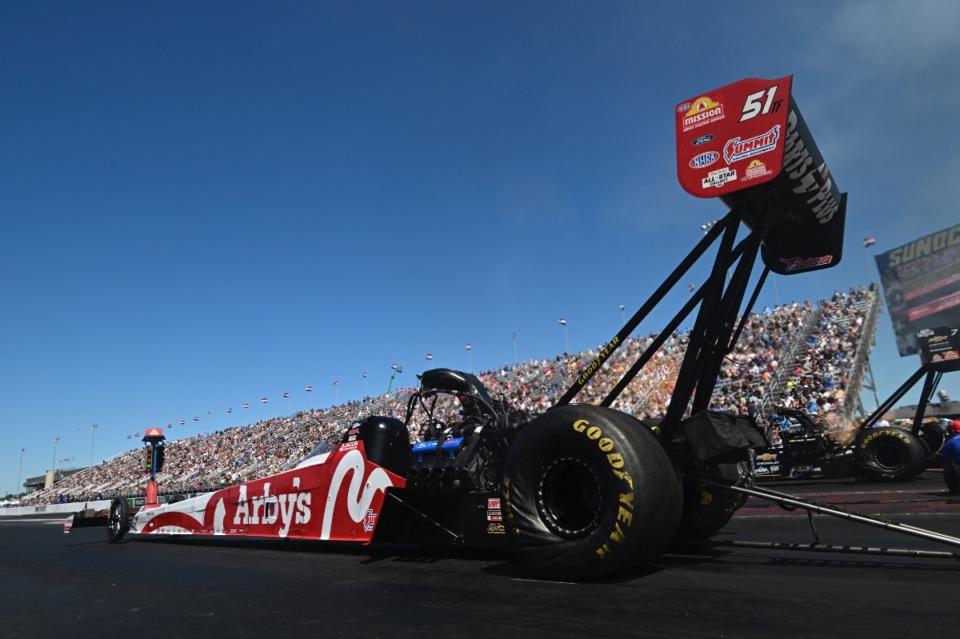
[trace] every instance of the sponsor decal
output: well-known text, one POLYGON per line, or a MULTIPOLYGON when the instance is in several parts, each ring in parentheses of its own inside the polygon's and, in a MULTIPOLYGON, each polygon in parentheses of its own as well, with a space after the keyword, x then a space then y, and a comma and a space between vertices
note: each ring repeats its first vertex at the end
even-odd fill
POLYGON ((771 151, 776 148, 780 135, 780 125, 776 125, 767 132, 755 137, 742 140, 738 137, 729 140, 725 143, 723 151, 725 161, 729 164, 746 159, 771 151))
POLYGON ((724 168, 712 171, 705 177, 702 180, 702 188, 706 189, 712 187, 719 188, 728 182, 737 180, 737 172, 729 167, 724 167, 724 168))
POLYGON ((577 381, 578 385, 583 386, 602 365, 609 355, 613 353, 619 345, 621 341, 619 337, 615 336, 598 354, 596 359, 586 368, 577 381))
POLYGON ((582 433, 589 440, 596 443, 597 448, 605 455, 613 475, 622 481, 621 487, 626 491, 619 493, 618 508, 614 526, 608 539, 594 551, 599 558, 605 559, 615 545, 624 542, 626 538, 625 532, 631 527, 635 510, 634 503, 633 480, 629 473, 622 469, 625 464, 623 457, 617 450, 613 440, 605 436, 601 428, 592 424, 587 420, 582 419, 572 423, 572 428, 575 432, 582 433))
POLYGON ((370 532, 374 530, 377 518, 377 514, 372 509, 368 509, 365 514, 363 523, 363 527, 366 532, 370 532))
MULTIPOLYGON (((292 523, 307 524, 311 518, 311 496, 310 492, 291 493, 276 495, 270 495, 271 484, 267 481, 263 486, 263 495, 247 496, 247 485, 240 485, 239 496, 232 522, 235 527, 245 527, 253 525, 278 525, 276 532, 279 537, 286 537, 292 523)), ((223 499, 216 505, 220 512, 215 514, 215 530, 223 531, 222 522, 225 516, 225 505, 223 499)))
POLYGON ((676 109, 677 113, 683 113, 690 110, 692 106, 692 103, 687 102, 689 103, 683 103, 679 105, 678 105, 676 109))
POLYGON ((334 468, 308 467, 228 488, 192 499, 159 508, 149 513, 139 513, 133 524, 134 530, 144 533, 229 534, 287 537, 292 535, 333 539, 360 540, 375 529, 384 493, 394 483, 387 472, 368 463, 360 450, 352 449, 348 445, 346 450, 338 451, 334 468))
POLYGON ((342 451, 346 451, 353 450, 358 448, 359 442, 354 440, 355 441, 349 441, 341 444, 339 450, 342 451))
POLYGON ((487 529, 487 534, 492 534, 501 535, 506 534, 506 529, 504 524, 500 523, 489 523, 487 529))
POLYGON ((745 175, 739 180, 743 182, 749 181, 763 177, 771 173, 764 162, 758 159, 753 159, 748 165, 745 171, 745 175))
POLYGON ((719 153, 714 151, 708 151, 700 154, 691 159, 689 163, 689 166, 694 169, 698 169, 705 168, 715 163, 720 157, 719 153))
POLYGON ((833 255, 804 258, 792 258, 780 259, 785 266, 784 271, 789 272, 798 271, 830 264, 833 262, 833 255))
POLYGON ((502 510, 488 510, 487 515, 487 521, 498 522, 503 521, 502 510))
POLYGON ((827 224, 839 210, 839 204, 833 194, 832 179, 828 176, 829 172, 825 164, 818 167, 814 166, 812 157, 801 139, 797 129, 798 117, 797 112, 792 109, 788 115, 782 169, 792 182, 792 192, 799 195, 808 196, 806 200, 820 224, 827 224))
POLYGON ((343 482, 347 475, 351 475, 350 482, 345 495, 347 512, 352 520, 358 524, 365 521, 372 502, 379 492, 383 492, 393 484, 385 470, 376 467, 365 479, 365 458, 357 449, 346 453, 341 459, 332 477, 327 498, 327 507, 324 509, 320 539, 330 539, 334 513, 343 482))
POLYGON ((685 132, 715 122, 722 120, 724 116, 723 106, 713 100, 708 96, 702 96, 693 101, 689 109, 683 114, 682 125, 682 131, 685 132))
POLYGON ((487 509, 501 509, 501 502, 500 498, 488 498, 487 503, 487 509))
POLYGON ((716 137, 712 134, 706 134, 693 140, 692 143, 693 146, 701 146, 708 143, 716 137))

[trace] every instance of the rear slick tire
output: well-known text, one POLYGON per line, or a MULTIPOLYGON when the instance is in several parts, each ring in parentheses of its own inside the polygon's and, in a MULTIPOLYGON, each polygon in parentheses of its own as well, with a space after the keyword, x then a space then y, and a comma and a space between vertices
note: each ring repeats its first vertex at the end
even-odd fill
POLYGON ((855 454, 859 470, 864 477, 870 480, 880 482, 894 482, 911 480, 924 471, 926 463, 926 454, 920 439, 908 430, 894 427, 877 427, 863 430, 857 439, 855 445, 855 454))
POLYGON ((683 497, 678 474, 658 440, 634 418, 610 408, 588 405, 573 405, 553 409, 528 424, 516 438, 506 459, 503 496, 507 519, 514 534, 517 557, 542 578, 577 581, 600 578, 658 558, 674 538, 681 517, 683 497))

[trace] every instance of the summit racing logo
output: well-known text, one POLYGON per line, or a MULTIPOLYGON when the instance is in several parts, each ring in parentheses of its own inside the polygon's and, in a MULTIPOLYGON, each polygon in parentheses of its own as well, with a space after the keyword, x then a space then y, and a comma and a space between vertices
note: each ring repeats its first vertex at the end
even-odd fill
POLYGON ((728 140, 724 146, 723 152, 726 163, 731 164, 734 162, 752 157, 771 151, 776 148, 780 135, 780 125, 776 125, 767 132, 755 137, 742 140, 738 137, 728 140))
POLYGON ((689 109, 683 114, 682 125, 682 131, 684 132, 724 119, 724 111, 722 105, 714 101, 708 96, 702 96, 692 102, 689 109))

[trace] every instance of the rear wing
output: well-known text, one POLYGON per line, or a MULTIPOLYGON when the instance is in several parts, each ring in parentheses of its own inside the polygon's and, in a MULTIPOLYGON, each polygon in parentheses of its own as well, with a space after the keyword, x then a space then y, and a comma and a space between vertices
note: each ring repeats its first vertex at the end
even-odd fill
POLYGON ((837 266, 842 257, 846 201, 813 139, 791 94, 792 75, 775 80, 745 79, 680 103, 676 108, 677 170, 680 183, 689 194, 704 198, 720 197, 731 209, 739 209, 747 226, 761 234, 763 262, 774 273, 786 275, 837 266))

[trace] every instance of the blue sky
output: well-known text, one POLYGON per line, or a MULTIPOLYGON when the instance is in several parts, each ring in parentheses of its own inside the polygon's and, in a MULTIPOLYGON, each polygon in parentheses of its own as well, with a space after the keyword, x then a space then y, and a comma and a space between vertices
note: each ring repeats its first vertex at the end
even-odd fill
MULTIPOLYGON (((509 362, 596 346, 622 326, 621 303, 631 315, 700 237, 699 225, 726 213, 721 202, 687 196, 676 179, 673 116, 676 103, 743 78, 794 75, 794 95, 841 189, 849 194, 844 262, 834 269, 773 280, 761 294, 761 305, 817 298, 876 279, 862 239, 875 236, 877 253, 957 223, 960 195, 958 137, 960 3, 950 2, 805 2, 668 3, 610 2, 9 2, 0 4, 0 215, 4 224, 0 244, 0 495, 52 466, 87 465, 138 445, 125 435, 187 419, 168 434, 176 438, 385 391, 395 362, 404 366, 397 383, 412 387, 417 372, 434 365, 485 370, 509 362)), ((885 314, 871 361, 883 400, 917 368, 917 358, 900 358, 885 314)), ((684 289, 642 331, 656 331, 675 311, 684 289)), ((960 398, 957 376, 946 374, 942 388, 960 398)))

